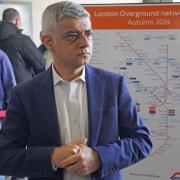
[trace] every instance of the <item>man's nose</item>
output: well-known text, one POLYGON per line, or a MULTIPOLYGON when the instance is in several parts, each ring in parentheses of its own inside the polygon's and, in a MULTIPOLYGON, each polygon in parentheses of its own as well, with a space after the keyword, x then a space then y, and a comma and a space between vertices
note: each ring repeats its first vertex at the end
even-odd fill
POLYGON ((92 42, 92 38, 83 33, 82 33, 79 39, 79 47, 84 48, 85 47, 89 47, 92 42))

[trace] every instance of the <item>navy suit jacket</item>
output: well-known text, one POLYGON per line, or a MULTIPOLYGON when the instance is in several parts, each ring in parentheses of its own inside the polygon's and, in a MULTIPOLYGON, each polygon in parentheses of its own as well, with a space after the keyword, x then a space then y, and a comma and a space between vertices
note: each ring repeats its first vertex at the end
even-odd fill
MULTIPOLYGON (((0 174, 7 175, 26 176, 34 180, 48 180, 63 179, 63 169, 58 169, 58 171, 53 171, 51 161, 51 154, 54 148, 61 145, 60 129, 58 123, 57 113, 54 93, 52 73, 52 68, 49 69, 28 82, 23 83, 15 87, 12 92, 7 114, 7 119, 3 125, 0 135, 0 174)), ((86 74, 87 92, 88 104, 89 126, 89 134, 88 145, 98 152, 101 162, 100 169, 91 176, 93 180, 121 180, 120 170, 133 164, 146 157, 151 150, 152 146, 148 130, 144 125, 142 120, 136 110, 136 106, 132 100, 123 77, 119 75, 97 68, 86 65, 86 74)))

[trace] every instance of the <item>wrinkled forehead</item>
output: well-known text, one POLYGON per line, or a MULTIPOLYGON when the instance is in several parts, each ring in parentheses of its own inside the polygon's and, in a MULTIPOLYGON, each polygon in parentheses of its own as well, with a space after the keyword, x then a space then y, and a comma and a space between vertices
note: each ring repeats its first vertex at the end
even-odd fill
POLYGON ((67 17, 65 18, 64 18, 58 22, 57 28, 60 30, 63 29, 61 30, 72 29, 78 29, 76 30, 83 29, 88 30, 92 29, 92 26, 91 21, 89 17, 77 17, 79 18, 71 17, 67 17))

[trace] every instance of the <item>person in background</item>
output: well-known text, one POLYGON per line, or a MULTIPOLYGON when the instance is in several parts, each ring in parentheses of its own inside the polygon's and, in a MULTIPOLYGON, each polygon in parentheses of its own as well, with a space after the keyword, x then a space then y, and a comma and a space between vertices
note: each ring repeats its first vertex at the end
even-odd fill
POLYGON ((44 64, 45 63, 42 55, 32 40, 27 36, 23 34, 22 35, 22 30, 20 29, 21 23, 21 18, 19 13, 16 9, 10 8, 4 10, 2 16, 2 20, 0 23, 0 47, 8 56, 10 60, 15 74, 16 82, 18 83, 29 80, 37 74, 41 72, 45 69, 44 64))
MULTIPOLYGON (((8 101, 9 103, 10 92, 11 90, 16 84, 14 73, 9 59, 5 52, 3 52, 0 48, 0 111, 3 111, 7 109, 8 101)), ((5 118, 0 117, 0 124, 3 122, 1 121, 5 118)))
MULTIPOLYGON (((45 60, 45 69, 48 69, 51 64, 52 64, 53 60, 52 53, 47 49, 43 43, 42 42, 38 48, 43 55, 43 56, 45 60)), ((41 30, 40 35, 41 43, 43 40, 41 39, 45 36, 43 36, 43 33, 41 30)))
POLYGON ((61 1, 47 7, 43 14, 42 20, 43 42, 47 49, 52 52, 54 61, 49 69, 27 82, 19 85, 13 88, 7 114, 7 120, 3 124, 0 136, 0 174, 26 176, 31 180, 120 180, 122 179, 120 170, 130 166, 145 158, 150 152, 152 145, 148 129, 144 124, 142 119, 136 109, 136 106, 130 95, 123 76, 98 68, 88 65, 92 55, 92 27, 89 13, 81 5, 68 1, 61 1))

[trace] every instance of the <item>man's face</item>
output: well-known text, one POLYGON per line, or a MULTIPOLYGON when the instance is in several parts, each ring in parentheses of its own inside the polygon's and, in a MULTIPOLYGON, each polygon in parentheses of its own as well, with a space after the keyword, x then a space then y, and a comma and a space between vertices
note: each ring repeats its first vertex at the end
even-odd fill
POLYGON ((66 18, 62 20, 58 23, 56 31, 51 35, 51 42, 50 40, 51 46, 50 51, 52 51, 55 66, 58 65, 74 69, 78 68, 85 64, 87 64, 90 60, 92 53, 92 31, 91 22, 89 18, 87 17, 82 17, 80 18, 66 18))
POLYGON ((17 17, 15 21, 15 24, 20 30, 21 26, 21 22, 22 24, 20 15, 18 16, 17 17))

